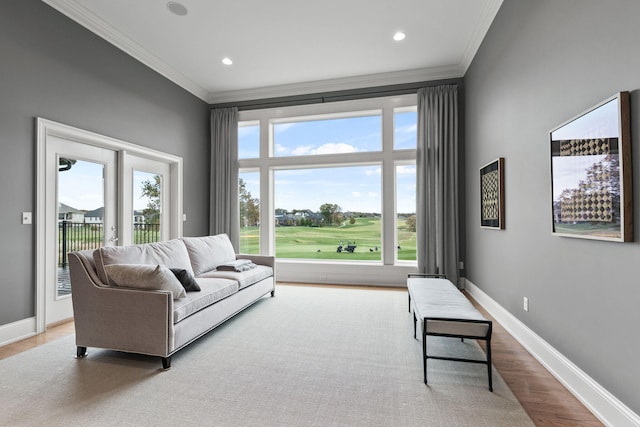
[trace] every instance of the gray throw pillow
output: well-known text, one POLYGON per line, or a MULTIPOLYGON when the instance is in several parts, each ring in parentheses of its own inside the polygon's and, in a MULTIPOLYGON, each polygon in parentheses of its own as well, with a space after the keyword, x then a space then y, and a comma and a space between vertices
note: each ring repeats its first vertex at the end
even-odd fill
POLYGON ((114 264, 105 266, 105 270, 111 284, 114 284, 119 287, 124 287, 153 290, 167 290, 172 292, 173 299, 177 299, 186 297, 186 292, 180 282, 176 277, 166 266, 160 265, 128 264, 114 264))
POLYGON ((175 268, 170 268, 171 271, 176 277, 187 292, 194 291, 201 291, 201 289, 196 281, 194 276, 190 274, 187 270, 183 269, 175 268))

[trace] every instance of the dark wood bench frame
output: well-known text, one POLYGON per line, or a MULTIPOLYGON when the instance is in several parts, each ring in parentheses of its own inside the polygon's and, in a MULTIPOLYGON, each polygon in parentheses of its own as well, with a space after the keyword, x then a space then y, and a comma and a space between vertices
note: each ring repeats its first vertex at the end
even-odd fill
MULTIPOLYGON (((423 358, 424 382, 427 385, 427 359, 433 359, 480 364, 487 364, 488 380, 488 388, 493 393, 492 376, 491 350, 492 320, 482 320, 466 319, 451 317, 422 317, 422 336, 423 358), (427 336, 436 336, 460 338, 463 342, 465 338, 480 340, 486 341, 486 360, 459 358, 433 355, 429 355, 427 351, 427 336), (480 336, 460 334, 448 334, 427 332, 427 324, 431 321, 457 322, 466 323, 479 323, 487 325, 487 332, 485 336, 480 336)), ((430 274, 410 273, 407 278, 433 278, 446 279, 446 275, 436 274, 430 274)), ((414 310, 413 314, 414 328, 414 339, 417 338, 417 318, 414 310)), ((411 294, 408 288, 409 305, 408 303, 409 312, 411 313, 411 294)))

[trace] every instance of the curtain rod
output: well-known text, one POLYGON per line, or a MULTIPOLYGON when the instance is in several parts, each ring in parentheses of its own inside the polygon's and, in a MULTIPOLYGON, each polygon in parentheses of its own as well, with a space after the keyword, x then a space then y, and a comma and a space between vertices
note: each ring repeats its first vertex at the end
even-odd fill
POLYGON ((210 109, 237 107, 239 111, 282 107, 343 101, 408 94, 415 93, 421 88, 452 84, 462 85, 464 79, 460 78, 428 81, 364 88, 346 90, 329 92, 260 99, 216 104, 210 104, 210 109))

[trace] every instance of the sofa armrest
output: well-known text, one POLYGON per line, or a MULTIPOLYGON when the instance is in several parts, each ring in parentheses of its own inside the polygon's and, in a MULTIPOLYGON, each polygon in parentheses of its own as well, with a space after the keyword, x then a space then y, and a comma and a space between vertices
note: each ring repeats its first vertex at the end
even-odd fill
POLYGON ((80 255, 72 253, 69 257, 76 338, 76 346, 96 347, 166 357, 174 350, 173 313, 173 302, 171 293, 167 291, 145 290, 99 286, 94 281, 80 255))
POLYGON ((275 273, 275 257, 273 256, 258 255, 250 254, 236 254, 236 259, 247 259, 256 264, 261 265, 269 266, 273 268, 275 273))

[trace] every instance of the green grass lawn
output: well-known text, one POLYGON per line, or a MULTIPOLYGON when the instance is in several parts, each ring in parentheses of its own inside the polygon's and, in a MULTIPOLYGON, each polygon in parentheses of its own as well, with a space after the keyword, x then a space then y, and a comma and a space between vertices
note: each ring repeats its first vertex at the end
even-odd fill
MULTIPOLYGON (((276 227, 276 257, 280 258, 348 260, 375 261, 381 261, 381 220, 370 218, 357 218, 354 224, 347 223, 338 227, 306 227, 290 226, 276 227), (337 248, 341 241, 345 248, 348 242, 355 243, 357 247, 353 253, 345 251, 338 253, 337 248)), ((404 222, 399 221, 399 241, 398 260, 416 260, 416 233, 406 229, 404 222)), ((241 228, 241 253, 259 253, 258 243, 259 233, 256 227, 241 228)))

